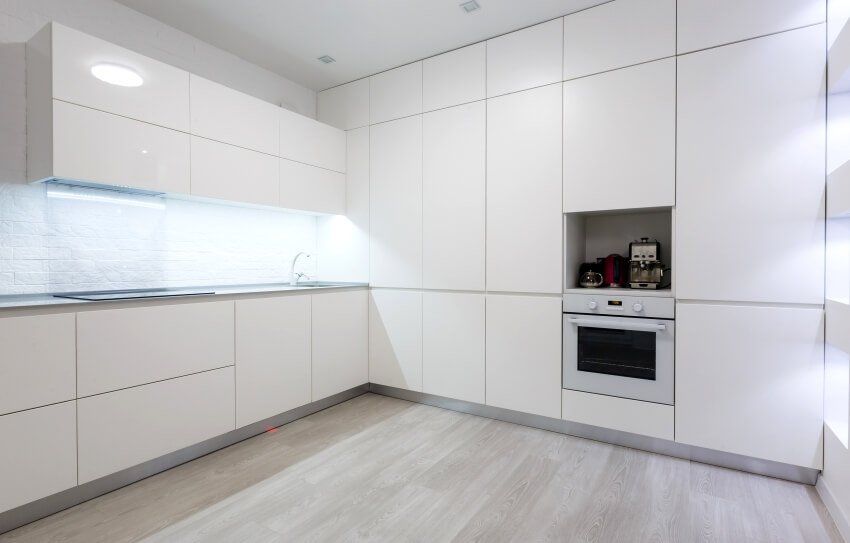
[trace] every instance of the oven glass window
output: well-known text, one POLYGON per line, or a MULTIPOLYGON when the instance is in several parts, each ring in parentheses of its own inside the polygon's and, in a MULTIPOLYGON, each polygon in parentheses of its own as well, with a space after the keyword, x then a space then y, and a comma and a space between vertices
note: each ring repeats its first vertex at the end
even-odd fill
POLYGON ((578 326, 578 370, 582 371, 651 380, 656 380, 656 334, 652 332, 595 328, 578 326))

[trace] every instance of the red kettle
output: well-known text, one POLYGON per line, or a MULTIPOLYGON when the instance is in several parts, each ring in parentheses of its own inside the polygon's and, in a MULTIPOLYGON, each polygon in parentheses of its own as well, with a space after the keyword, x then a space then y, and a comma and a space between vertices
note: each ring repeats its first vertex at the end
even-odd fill
POLYGON ((624 286, 628 281, 628 263, 626 259, 620 255, 616 254, 612 254, 603 259, 603 281, 606 286, 615 287, 624 286))

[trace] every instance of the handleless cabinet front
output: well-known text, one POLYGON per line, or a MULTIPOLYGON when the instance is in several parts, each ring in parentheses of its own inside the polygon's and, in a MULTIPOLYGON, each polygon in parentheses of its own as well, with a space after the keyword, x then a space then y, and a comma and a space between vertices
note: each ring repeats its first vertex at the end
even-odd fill
POLYGON ((279 157, 335 171, 344 173, 346 165, 346 137, 344 131, 302 115, 280 108, 280 142, 279 157))
POLYGON ((364 289, 350 292, 328 293, 316 294, 312 296, 312 402, 369 382, 368 361, 368 291, 364 289))
POLYGON ((380 290, 370 290, 369 317, 369 382, 409 390, 422 391, 422 360, 423 344, 422 327, 423 293, 418 291, 402 290, 380 290))
POLYGON ((279 158, 270 155, 192 135, 191 140, 191 195, 271 206, 277 206, 279 202, 279 158))

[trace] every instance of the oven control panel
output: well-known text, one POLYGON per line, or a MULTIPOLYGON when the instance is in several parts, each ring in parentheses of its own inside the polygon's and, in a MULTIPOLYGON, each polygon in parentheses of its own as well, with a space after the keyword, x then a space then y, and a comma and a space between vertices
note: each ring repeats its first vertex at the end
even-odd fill
POLYGON ((563 312, 604 315, 674 319, 674 298, 658 297, 646 297, 616 294, 607 294, 594 292, 593 294, 565 294, 563 300, 563 312))

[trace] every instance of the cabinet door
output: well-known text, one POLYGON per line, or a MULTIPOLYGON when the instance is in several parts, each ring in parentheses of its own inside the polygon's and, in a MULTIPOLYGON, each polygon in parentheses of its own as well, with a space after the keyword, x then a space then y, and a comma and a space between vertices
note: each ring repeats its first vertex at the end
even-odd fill
POLYGON ((374 286, 411 288, 420 288, 422 284, 422 116, 416 116, 370 127, 370 227, 370 284, 374 286))
POLYGON ((189 132, 190 119, 189 106, 189 73, 174 67, 58 24, 52 22, 52 73, 53 97, 61 100, 184 132, 189 132), (144 78, 142 86, 130 87, 107 83, 93 76, 91 69, 95 63, 115 64, 132 69, 144 78))
POLYGON ((677 199, 676 226, 676 289, 678 299, 823 304, 825 146, 824 121, 824 29, 821 25, 691 54, 678 58, 677 199), (718 273, 717 261, 744 265, 746 273, 718 273))
POLYGON ((562 81, 563 19, 556 19, 544 23, 507 34, 487 41, 487 98, 562 81))
POLYGON ((279 159, 274 156, 195 136, 191 137, 191 195, 273 206, 277 206, 279 202, 279 159))
POLYGON ((494 291, 561 293, 562 213, 562 169, 561 120, 562 98, 561 85, 558 84, 489 100, 487 106, 487 207, 486 274, 487 290, 494 291))
POLYGON ((90 395, 233 365, 233 302, 223 301, 82 312, 77 314, 77 388, 79 397, 90 395))
POLYGON ((346 292, 315 294, 312 298, 312 402, 369 382, 368 347, 368 290, 346 292))
POLYGON ((369 321, 369 382, 416 391, 422 391, 422 293, 413 291, 370 290, 369 321))
POLYGON ((192 74, 191 79, 191 134, 277 156, 279 149, 279 107, 269 103, 192 74))
POLYGON ((318 213, 337 214, 345 214, 346 210, 345 174, 285 159, 279 159, 279 173, 280 177, 279 194, 279 206, 284 208, 318 213))
POLYGON ((567 80, 676 55, 676 0, 618 0, 568 15, 564 19, 564 66, 563 79, 567 80))
POLYGON ((422 62, 420 61, 375 75, 370 77, 370 122, 373 124, 418 114, 422 112, 422 62))
POLYGON ((53 157, 52 172, 36 180, 51 176, 108 184, 117 184, 156 191, 189 194, 190 182, 190 138, 188 134, 57 100, 53 102, 53 157))
POLYGON ((485 99, 486 95, 486 43, 482 42, 423 60, 423 111, 429 111, 485 99))
POLYGON ((74 399, 76 395, 76 368, 75 313, 21 317, 0 318, 0 342, 3 352, 0 362, 0 415, 74 399))
POLYGON ((561 418, 561 351, 562 307, 560 298, 488 295, 486 301, 486 401, 487 405, 555 418, 561 418))
POLYGON ((369 126, 369 77, 319 92, 317 98, 318 120, 343 130, 348 130, 369 126))
POLYGON ((422 205, 423 283, 424 288, 467 290, 484 290, 485 252, 485 228, 486 106, 483 101, 433 112, 423 115, 423 201, 422 205))
POLYGON ((678 53, 680 54, 824 22, 826 17, 826 0, 717 0, 709 2, 702 0, 677 0, 678 53))
POLYGON ((82 399, 78 401, 79 485, 223 434, 234 429, 234 370, 229 367, 82 399))
POLYGON ((0 416, 0 469, 0 480, 2 484, 0 495, 0 513, 70 488, 77 486, 77 463, 76 402, 71 401, 36 409, 0 416))
POLYGON ((235 371, 236 393, 236 426, 241 427, 310 403, 311 373, 311 323, 309 295, 292 295, 279 297, 235 301, 235 371))
POLYGON ((485 295, 424 292, 423 297, 423 352, 422 356, 423 378, 422 392, 470 402, 485 404, 485 295))
POLYGON ((676 321, 676 403, 675 410, 676 440, 688 444, 796 465, 820 469, 822 461, 823 392, 823 317, 820 309, 690 304, 677 304, 676 321))
POLYGON ((564 82, 563 211, 568 212, 671 206, 675 204, 676 59, 668 59, 564 82))
POLYGON ((334 127, 284 109, 280 109, 280 142, 279 157, 339 172, 345 172, 346 150, 346 137, 344 131, 334 127))

